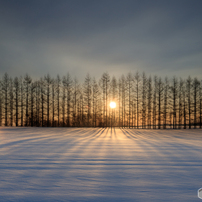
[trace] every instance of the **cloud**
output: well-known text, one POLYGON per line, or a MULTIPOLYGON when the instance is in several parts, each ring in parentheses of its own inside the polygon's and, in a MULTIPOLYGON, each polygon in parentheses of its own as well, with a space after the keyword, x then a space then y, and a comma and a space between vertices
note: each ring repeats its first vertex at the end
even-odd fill
POLYGON ((130 71, 144 71, 148 74, 156 74, 162 76, 168 75, 169 76, 175 75, 186 77, 190 75, 202 77, 202 72, 201 68, 202 60, 202 47, 201 38, 202 30, 201 25, 202 15, 199 8, 200 1, 180 1, 176 2, 172 1, 167 2, 157 1, 152 3, 150 1, 62 1, 59 3, 52 1, 36 1, 32 2, 22 1, 12 4, 8 2, 1 5, 0 24, 0 53, 3 57, 0 61, 0 74, 7 72, 11 75, 23 75, 27 72, 34 77, 39 77, 49 73, 53 76, 59 74, 62 76, 68 72, 79 79, 84 78, 87 73, 99 78, 102 73, 107 71, 112 75, 119 76, 122 74, 126 74, 130 71))

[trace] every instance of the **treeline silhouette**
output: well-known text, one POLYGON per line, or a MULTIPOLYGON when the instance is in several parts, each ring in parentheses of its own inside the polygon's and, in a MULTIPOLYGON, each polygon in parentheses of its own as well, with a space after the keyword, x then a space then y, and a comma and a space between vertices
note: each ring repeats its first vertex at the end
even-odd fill
POLYGON ((107 73, 103 73, 99 81, 87 74, 84 83, 80 84, 76 78, 72 79, 69 73, 61 78, 59 75, 55 78, 51 78, 49 74, 38 80, 34 80, 27 74, 23 77, 18 77, 12 78, 6 72, 0 80, 0 126, 17 126, 74 127, 107 127, 114 126, 119 127, 159 129, 164 128, 201 128, 202 124, 202 82, 196 78, 191 78, 183 79, 174 77, 170 79, 156 76, 152 77, 145 74, 136 72, 135 74, 129 73, 118 78, 112 77, 107 73), (116 109, 111 109, 109 105, 111 101, 116 101, 116 109))

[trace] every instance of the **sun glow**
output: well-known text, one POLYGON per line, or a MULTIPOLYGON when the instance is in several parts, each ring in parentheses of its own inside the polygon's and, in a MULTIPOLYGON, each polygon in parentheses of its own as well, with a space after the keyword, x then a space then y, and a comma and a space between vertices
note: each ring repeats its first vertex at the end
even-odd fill
POLYGON ((110 102, 110 106, 111 108, 115 108, 116 107, 116 103, 114 102, 110 102))

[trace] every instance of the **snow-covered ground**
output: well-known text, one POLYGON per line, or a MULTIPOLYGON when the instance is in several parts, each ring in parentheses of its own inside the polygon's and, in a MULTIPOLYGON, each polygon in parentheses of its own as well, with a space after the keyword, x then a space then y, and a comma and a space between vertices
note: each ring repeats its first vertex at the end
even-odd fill
POLYGON ((0 201, 100 201, 104 202, 113 201, 141 201, 139 202, 152 201, 201 201, 197 197, 197 190, 202 187, 202 130, 150 130, 87 128, 7 128, 0 128, 0 201))

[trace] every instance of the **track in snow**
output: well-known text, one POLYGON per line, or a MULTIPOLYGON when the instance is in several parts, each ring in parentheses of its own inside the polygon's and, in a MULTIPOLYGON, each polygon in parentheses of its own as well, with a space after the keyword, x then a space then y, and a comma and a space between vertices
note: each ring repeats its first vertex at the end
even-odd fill
POLYGON ((147 130, 103 128, 20 128, 2 127, 0 130, 0 201, 111 201, 200 201, 197 197, 197 191, 202 185, 202 130, 147 130))

